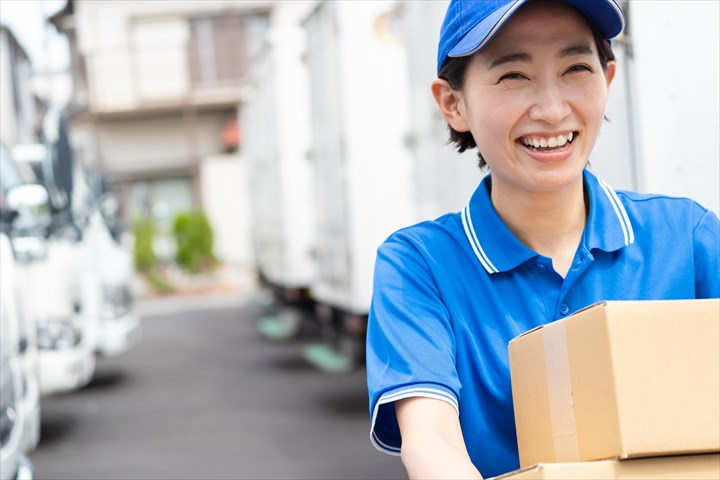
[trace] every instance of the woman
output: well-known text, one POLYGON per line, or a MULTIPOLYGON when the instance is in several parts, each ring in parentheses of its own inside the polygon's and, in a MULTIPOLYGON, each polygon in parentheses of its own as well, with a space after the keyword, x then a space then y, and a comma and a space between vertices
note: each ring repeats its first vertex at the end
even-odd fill
POLYGON ((487 174, 463 211, 397 231, 378 249, 373 300, 368 326, 367 370, 372 422, 371 438, 377 449, 400 456, 411 478, 478 478, 496 475, 519 468, 507 352, 508 341, 529 329, 562 318, 597 301, 714 298, 720 296, 718 268, 720 229, 717 217, 691 200, 616 191, 585 169, 604 117, 607 96, 616 68, 609 40, 624 28, 624 15, 614 0, 570 1, 518 0, 473 1, 452 0, 442 27, 438 59, 439 78, 432 83, 432 93, 460 151, 476 147, 487 174))

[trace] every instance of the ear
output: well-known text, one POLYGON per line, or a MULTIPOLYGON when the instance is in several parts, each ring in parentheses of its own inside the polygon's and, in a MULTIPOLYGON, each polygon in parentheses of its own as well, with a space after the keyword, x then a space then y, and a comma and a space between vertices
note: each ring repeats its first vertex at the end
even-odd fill
POLYGON ((615 76, 616 72, 616 62, 613 60, 607 62, 607 66, 605 71, 606 83, 608 88, 609 88, 615 76))
POLYGON ((455 130, 459 132, 465 132, 469 131, 469 127, 464 115, 465 111, 461 92, 453 89, 445 79, 436 78, 431 84, 431 90, 434 98, 443 116, 448 124, 455 130))

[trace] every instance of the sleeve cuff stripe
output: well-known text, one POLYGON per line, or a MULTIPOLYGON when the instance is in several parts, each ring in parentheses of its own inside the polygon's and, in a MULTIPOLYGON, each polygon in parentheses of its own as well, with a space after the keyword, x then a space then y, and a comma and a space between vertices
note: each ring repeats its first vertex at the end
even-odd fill
POLYGON ((387 454, 395 456, 400 456, 401 452, 400 448, 391 446, 381 441, 373 430, 370 435, 371 442, 376 449, 387 454))
POLYGON ((385 453, 392 455, 400 455, 400 447, 389 445, 380 440, 375 431, 375 425, 378 412, 380 405, 393 402, 401 399, 413 397, 422 397, 438 399, 446 402, 453 406, 459 415, 459 409, 457 399, 451 394, 443 390, 430 388, 422 388, 414 387, 382 395, 375 406, 373 414, 370 435, 371 442, 376 449, 385 453))
POLYGON ((402 399, 414 396, 436 398, 450 403, 455 409, 459 411, 457 399, 454 396, 443 390, 430 388, 418 388, 416 387, 393 392, 382 395, 378 401, 378 405, 393 402, 402 399))

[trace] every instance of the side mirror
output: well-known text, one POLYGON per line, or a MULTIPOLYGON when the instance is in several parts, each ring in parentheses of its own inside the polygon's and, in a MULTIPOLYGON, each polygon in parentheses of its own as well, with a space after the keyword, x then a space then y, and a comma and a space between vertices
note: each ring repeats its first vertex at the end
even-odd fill
POLYGON ((119 206, 116 198, 112 195, 107 194, 103 195, 100 201, 100 209, 104 217, 109 220, 115 220, 119 212, 119 206))
POLYGON ((18 213, 13 222, 13 227, 18 230, 23 231, 45 229, 50 225, 51 219, 48 190, 43 186, 38 184, 21 184, 13 187, 8 190, 5 197, 5 207, 9 210, 18 213))

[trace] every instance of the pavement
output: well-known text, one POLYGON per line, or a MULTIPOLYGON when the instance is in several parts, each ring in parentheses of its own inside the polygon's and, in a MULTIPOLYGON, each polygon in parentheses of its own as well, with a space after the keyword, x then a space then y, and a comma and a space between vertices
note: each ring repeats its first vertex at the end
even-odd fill
POLYGON ((220 309, 229 308, 258 303, 262 301, 255 272, 251 269, 246 267, 224 264, 212 272, 192 275, 184 273, 177 268, 169 269, 167 273, 168 278, 175 288, 174 292, 164 294, 153 290, 141 274, 137 274, 134 283, 134 289, 138 311, 141 316, 171 314, 191 310, 220 309))
POLYGON ((279 343, 269 342, 256 331, 263 309, 245 302, 256 294, 249 284, 231 290, 221 289, 212 293, 146 297, 137 301, 142 313, 142 339, 136 347, 120 356, 100 359, 92 383, 77 392, 43 399, 41 440, 37 450, 30 454, 37 478, 46 480, 185 479, 252 479, 345 480, 406 478, 399 459, 376 451, 368 438, 369 420, 364 370, 340 375, 328 375, 313 368, 301 357, 304 340, 279 343))

